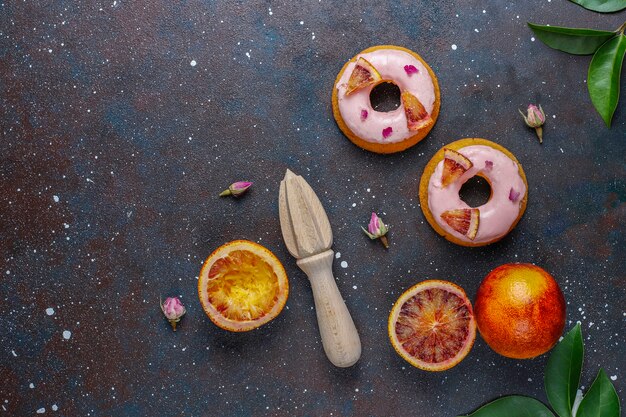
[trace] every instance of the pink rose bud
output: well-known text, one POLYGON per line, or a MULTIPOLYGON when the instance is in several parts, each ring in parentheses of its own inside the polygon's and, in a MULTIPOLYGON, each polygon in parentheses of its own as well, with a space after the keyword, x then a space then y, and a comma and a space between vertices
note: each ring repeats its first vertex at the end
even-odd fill
POLYGON ((374 240, 376 239, 380 239, 385 248, 389 248, 388 241, 386 235, 388 232, 388 228, 378 216, 373 211, 370 222, 367 230, 362 227, 362 229, 370 239, 374 240))
POLYGON ((518 110, 524 119, 524 120, 528 127, 534 128, 539 139, 540 143, 542 143, 542 127, 546 120, 544 111, 542 110, 541 106, 538 107, 530 103, 527 110, 527 116, 520 110, 518 110))
POLYGON ((249 187, 253 184, 252 182, 240 181, 241 182, 236 182, 230 185, 227 190, 225 190, 218 195, 221 196, 225 196, 232 195, 233 197, 237 197, 246 192, 249 187))
POLYGON ((176 331, 176 327, 181 318, 185 315, 186 311, 185 307, 180 300, 176 297, 168 297, 165 301, 161 303, 161 308, 164 315, 170 323, 174 331, 176 331))

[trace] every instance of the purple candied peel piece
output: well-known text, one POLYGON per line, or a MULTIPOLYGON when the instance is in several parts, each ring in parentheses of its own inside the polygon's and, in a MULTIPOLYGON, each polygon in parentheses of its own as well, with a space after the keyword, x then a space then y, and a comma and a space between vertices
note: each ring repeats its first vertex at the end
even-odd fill
POLYGON ((360 115, 360 117, 361 121, 365 121, 367 119, 368 115, 368 111, 364 109, 362 109, 360 115))
POLYGON ((493 162, 489 160, 486 160, 485 162, 485 166, 484 170, 487 172, 490 172, 493 168, 493 162))
POLYGON ((384 139, 385 139, 389 137, 393 132, 393 131, 392 127, 388 127, 384 129, 383 128, 382 135, 384 139))
POLYGON ((415 74, 419 73, 419 71, 415 66, 411 65, 406 65, 405 64, 404 69, 408 76, 412 76, 410 75, 415 74))

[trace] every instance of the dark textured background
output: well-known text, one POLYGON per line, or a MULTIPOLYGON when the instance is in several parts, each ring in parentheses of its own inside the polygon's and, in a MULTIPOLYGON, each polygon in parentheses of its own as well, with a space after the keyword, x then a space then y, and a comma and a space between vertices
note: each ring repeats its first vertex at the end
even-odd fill
POLYGON ((430 374, 411 367, 396 354, 387 339, 386 320, 393 302, 407 288, 426 278, 448 279, 462 285, 472 299, 482 278, 493 268, 508 261, 533 262, 552 272, 568 301, 568 329, 580 319, 587 347, 583 383, 587 388, 601 365, 624 397, 626 375, 625 173, 626 89, 609 131, 591 105, 585 82, 589 57, 568 56, 533 40, 526 21, 614 29, 625 20, 626 12, 601 16, 563 0, 505 1, 290 2, 176 1, 0 1, 0 416, 29 416, 45 408, 45 415, 82 416, 452 416, 470 411, 488 400, 513 392, 545 399, 541 380, 547 356, 528 361, 508 360, 492 352, 479 337, 470 356, 450 371, 430 374), (445 143, 467 136, 487 137, 509 148, 523 164, 529 183, 529 206, 517 228, 501 242, 478 250, 456 246, 437 236, 424 220, 417 199, 417 181, 429 157, 445 143), (424 142, 403 153, 385 157, 360 150, 343 137, 332 118, 330 98, 335 76, 346 60, 366 47, 389 42, 420 52, 438 75, 442 93, 442 111, 436 126, 424 142), (362 337, 362 359, 351 369, 332 368, 321 348, 309 283, 286 250, 280 234, 277 205, 278 185, 287 167, 303 175, 316 190, 328 212, 341 258, 335 261, 336 278, 362 337), (202 260, 218 246, 237 237, 257 241, 272 250, 286 266, 292 288, 286 308, 277 319, 256 331, 236 335, 218 329, 206 317, 197 301, 196 282, 202 260), (516 111, 530 102, 540 102, 549 115, 542 147, 516 111), (159 310, 159 295, 181 295, 189 311, 174 334, 159 310), (389 251, 361 233, 374 209, 391 226, 389 251), (241 200, 217 198, 217 194, 235 179, 255 181, 253 189, 241 200))

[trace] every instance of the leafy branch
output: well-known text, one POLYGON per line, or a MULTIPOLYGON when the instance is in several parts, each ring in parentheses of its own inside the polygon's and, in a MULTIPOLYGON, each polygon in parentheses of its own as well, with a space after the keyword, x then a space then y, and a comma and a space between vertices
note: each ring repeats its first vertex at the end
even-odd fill
MULTIPOLYGON (((529 22, 528 25, 538 38, 549 47, 574 55, 593 55, 588 71, 587 84, 592 103, 609 128, 619 100, 620 84, 620 78, 623 60, 626 53, 626 37, 624 33, 626 26, 626 22, 614 31, 609 31, 581 28, 573 28, 534 24, 529 22)), ((569 0, 591 10, 601 12, 613 12, 626 8, 626 0, 569 0)))
MULTIPOLYGON (((620 402, 614 387, 602 368, 585 396, 579 389, 583 358, 583 341, 580 323, 577 324, 561 341, 553 350, 546 367, 544 379, 545 390, 550 404, 559 417, 620 417, 620 402)), ((533 398, 521 396, 505 396, 483 406, 466 417, 555 417, 554 413, 544 404, 533 398)))

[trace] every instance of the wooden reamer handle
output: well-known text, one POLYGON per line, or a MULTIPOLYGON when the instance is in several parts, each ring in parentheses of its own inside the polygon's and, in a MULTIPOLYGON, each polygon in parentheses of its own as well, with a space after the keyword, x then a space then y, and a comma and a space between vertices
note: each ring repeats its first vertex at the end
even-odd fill
POLYGON ((339 291, 332 273, 332 265, 334 253, 331 249, 319 254, 298 260, 297 264, 307 275, 311 284, 316 310, 317 318, 323 346, 326 354, 330 361, 337 367, 349 367, 357 362, 361 354, 361 343, 355 325, 344 301, 339 291))

